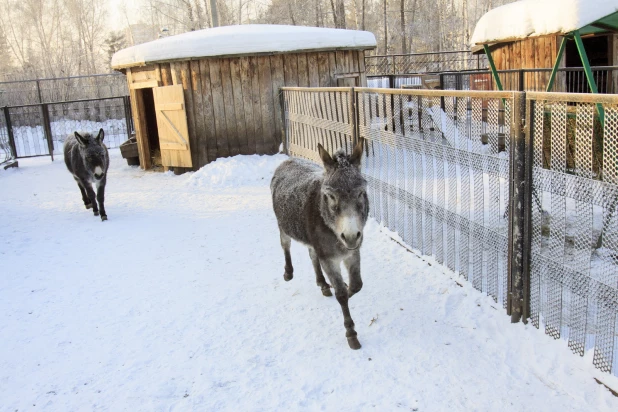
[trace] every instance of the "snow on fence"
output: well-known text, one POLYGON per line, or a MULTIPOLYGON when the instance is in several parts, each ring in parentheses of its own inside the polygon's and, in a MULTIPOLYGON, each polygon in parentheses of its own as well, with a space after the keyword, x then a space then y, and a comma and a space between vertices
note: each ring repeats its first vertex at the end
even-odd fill
POLYGON ((550 94, 528 94, 517 92, 444 91, 353 88, 284 88, 286 150, 290 155, 318 161, 317 142, 332 151, 342 147, 349 152, 356 138, 365 138, 366 150, 362 168, 368 182, 371 214, 379 222, 397 234, 406 245, 444 265, 502 304, 515 322, 522 316, 554 337, 566 336, 573 351, 580 354, 589 349, 594 349, 594 364, 603 371, 618 373, 618 213, 616 209, 618 198, 618 112, 612 104, 618 103, 618 96, 550 94), (605 104, 605 128, 593 121, 598 106, 593 103, 605 104))
POLYGON ((5 107, 0 115, 0 159, 28 157, 50 155, 62 153, 63 142, 67 136, 75 131, 97 132, 102 127, 105 132, 105 144, 110 148, 117 147, 128 138, 132 127, 128 97, 115 97, 92 100, 84 100, 20 106, 5 107))

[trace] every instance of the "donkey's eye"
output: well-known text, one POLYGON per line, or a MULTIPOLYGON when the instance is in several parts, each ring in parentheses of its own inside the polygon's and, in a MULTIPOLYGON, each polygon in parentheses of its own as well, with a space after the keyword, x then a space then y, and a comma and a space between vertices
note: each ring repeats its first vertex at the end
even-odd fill
POLYGON ((358 195, 358 198, 361 199, 364 197, 364 192, 360 192, 358 195))

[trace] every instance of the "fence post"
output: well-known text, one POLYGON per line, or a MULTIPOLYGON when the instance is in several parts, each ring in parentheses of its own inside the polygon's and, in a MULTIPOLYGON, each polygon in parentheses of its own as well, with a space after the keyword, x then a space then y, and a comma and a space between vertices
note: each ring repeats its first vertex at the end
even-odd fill
POLYGON ((40 85, 40 81, 38 80, 36 80, 36 84, 38 97, 39 103, 42 103, 42 99, 40 85))
POLYGON ((358 142, 359 137, 358 122, 358 109, 357 94, 353 86, 349 91, 350 96, 349 97, 349 118, 352 123, 352 146, 351 151, 354 147, 358 142))
POLYGON ((41 108, 43 120, 43 127, 45 136, 48 144, 48 148, 50 156, 52 161, 54 161, 53 151, 54 149, 50 121, 49 116, 48 105, 42 103, 41 108))
POLYGON ((7 128, 7 132, 9 141, 10 148, 12 153, 13 159, 17 159, 17 154, 13 131, 10 116, 9 109, 6 105, 3 109, 4 114, 5 118, 5 123, 7 128))
POLYGON ((286 106, 285 91, 280 88, 279 93, 281 109, 282 119, 282 138, 283 152, 289 156, 289 146, 288 142, 289 130, 289 126, 287 113, 286 106))
POLYGON ((525 83, 524 69, 520 69, 519 72, 519 85, 518 90, 523 92, 524 91, 526 90, 525 83))
MULTIPOLYGON (((439 75, 439 86, 440 90, 444 90, 444 75, 445 74, 441 73, 439 75)), ((441 108, 444 112, 445 110, 445 101, 444 96, 440 96, 440 101, 441 108)))
POLYGON ((131 127, 131 116, 130 100, 129 96, 124 96, 122 97, 123 101, 123 105, 124 109, 125 120, 127 135, 127 139, 130 139, 131 135, 132 128, 131 127))
POLYGON ((528 300, 529 291, 526 291, 524 286, 527 275, 524 270, 528 268, 526 261, 529 255, 524 239, 531 231, 526 225, 525 212, 530 209, 526 206, 525 202, 528 197, 527 192, 531 191, 532 187, 526 180, 527 175, 526 170, 526 134, 524 130, 524 116, 526 112, 525 103, 526 105, 525 92, 513 92, 513 100, 511 130, 509 181, 509 211, 508 234, 508 281, 507 312, 511 317, 511 323, 518 323, 522 318, 526 320, 528 312, 524 302, 528 300))

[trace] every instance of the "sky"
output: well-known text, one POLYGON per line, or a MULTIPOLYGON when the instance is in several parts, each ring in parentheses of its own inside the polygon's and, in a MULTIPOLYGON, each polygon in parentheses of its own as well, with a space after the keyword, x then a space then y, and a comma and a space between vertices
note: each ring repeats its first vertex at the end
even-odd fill
POLYGON ((115 30, 124 29, 127 25, 126 19, 128 15, 130 24, 135 23, 139 20, 138 10, 139 4, 137 1, 129 2, 122 0, 105 0, 108 5, 108 17, 109 27, 115 30), (125 16, 121 10, 121 5, 126 4, 127 10, 127 15, 125 16))

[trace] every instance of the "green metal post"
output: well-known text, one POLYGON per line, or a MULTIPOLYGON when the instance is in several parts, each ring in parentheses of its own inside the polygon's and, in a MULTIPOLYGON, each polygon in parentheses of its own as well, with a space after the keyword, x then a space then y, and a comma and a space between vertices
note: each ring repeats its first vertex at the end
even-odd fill
MULTIPOLYGON (((594 80, 590 65, 579 31, 577 30, 573 32, 573 36, 581 59, 584 69, 588 83, 592 93, 598 94, 598 91, 595 80, 594 80)), ((602 105, 597 102, 597 109, 599 113, 600 121, 602 127, 604 124, 604 109, 602 105)))
POLYGON ((484 44, 483 47, 488 59, 488 62, 498 89, 500 91, 504 90, 503 89, 502 85, 495 66, 491 53, 487 44, 484 44))
POLYGON ((564 53, 564 51, 566 47, 566 43, 568 39, 567 36, 564 36, 561 43, 557 56, 554 66, 552 70, 551 74, 546 90, 548 92, 550 92, 553 86, 560 62, 564 53))

